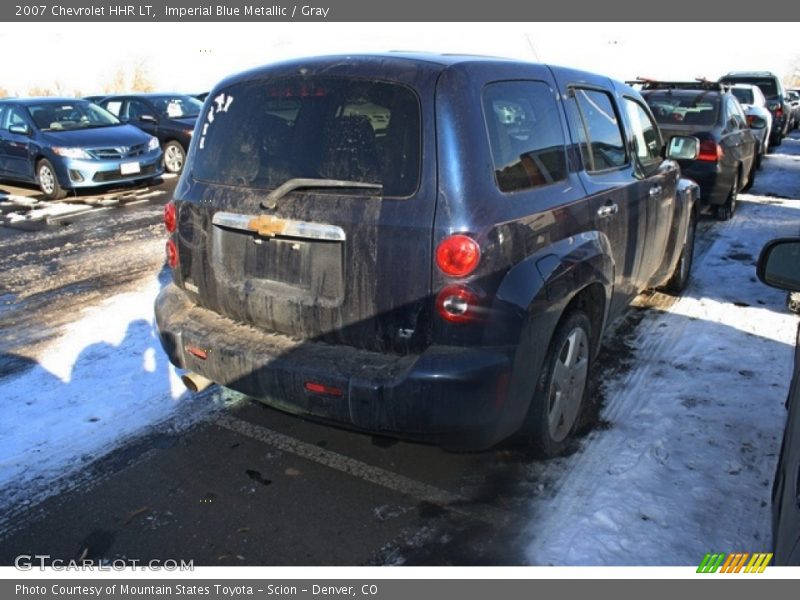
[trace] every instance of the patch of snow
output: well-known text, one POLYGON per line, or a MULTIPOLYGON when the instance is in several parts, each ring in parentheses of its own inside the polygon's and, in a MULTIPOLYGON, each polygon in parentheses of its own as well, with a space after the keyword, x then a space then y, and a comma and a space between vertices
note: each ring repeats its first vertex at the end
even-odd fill
POLYGON ((695 264, 692 282, 682 298, 665 310, 651 310, 635 330, 633 367, 602 384, 606 403, 600 415, 611 427, 590 433, 577 454, 550 462, 546 469, 554 473, 555 484, 549 493, 531 500, 532 519, 527 531, 530 541, 526 555, 531 564, 570 565, 698 565, 706 552, 770 551, 771 487, 786 415, 785 404, 792 371, 797 317, 785 309, 786 294, 767 287, 755 279, 755 266, 762 244, 773 238, 800 234, 800 139, 787 139, 776 154, 768 156, 749 195, 741 194, 734 220, 714 225, 707 234, 715 237, 707 252, 695 264))
POLYGON ((137 291, 118 295, 85 310, 41 356, 37 365, 25 372, 0 380, 0 409, 3 415, 0 427, 0 504, 6 506, 24 497, 39 499, 53 490, 54 482, 77 471, 151 425, 179 416, 185 426, 200 415, 196 408, 178 411, 188 397, 177 373, 162 350, 154 328, 153 304, 160 286, 155 276, 137 291))

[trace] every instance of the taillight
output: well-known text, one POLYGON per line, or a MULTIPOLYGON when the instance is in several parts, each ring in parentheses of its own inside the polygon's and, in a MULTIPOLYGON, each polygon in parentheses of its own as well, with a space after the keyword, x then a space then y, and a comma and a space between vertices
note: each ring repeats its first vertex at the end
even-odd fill
POLYGON ((166 252, 167 262, 170 268, 174 269, 178 264, 178 252, 177 247, 175 243, 171 238, 166 243, 166 252))
POLYGON ((746 119, 748 124, 751 128, 756 118, 756 116, 754 115, 746 115, 746 119))
POLYGON ((710 161, 715 162, 722 157, 722 149, 714 140, 703 140, 700 144, 697 160, 704 161, 710 161))
POLYGON ((479 316, 479 310, 480 298, 472 289, 464 285, 456 284, 445 287, 441 290, 437 296, 436 301, 436 308, 439 315, 447 321, 455 323, 464 323, 478 320, 479 316))
POLYGON ((171 201, 164 206, 164 210, 163 215, 164 224, 168 232, 171 233, 175 231, 177 226, 177 214, 175 202, 171 201))
POLYGON ((476 241, 465 235, 457 234, 444 239, 439 245, 436 251, 436 264, 442 272, 451 277, 463 277, 474 271, 480 260, 480 248, 476 241))
POLYGON ((780 117, 783 116, 783 110, 781 106, 779 104, 775 109, 775 115, 776 117, 780 117))

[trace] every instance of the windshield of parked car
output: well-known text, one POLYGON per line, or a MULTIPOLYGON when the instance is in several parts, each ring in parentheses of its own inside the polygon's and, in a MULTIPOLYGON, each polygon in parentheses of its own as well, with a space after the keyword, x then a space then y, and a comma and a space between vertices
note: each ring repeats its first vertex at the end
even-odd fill
POLYGON ((27 109, 37 127, 43 131, 52 131, 86 129, 119 125, 120 121, 112 114, 98 106, 89 102, 83 101, 56 103, 52 102, 28 105, 27 109))
MULTIPOLYGON (((321 179, 381 184, 384 196, 409 196, 417 189, 420 166, 420 115, 418 98, 411 89, 403 85, 367 79, 298 76, 278 79, 253 81, 234 85, 216 94, 208 103, 203 120, 202 134, 197 144, 192 173, 196 179, 220 184, 274 189, 292 179, 321 179)), ((341 188, 330 188, 341 194, 341 188)), ((317 187, 315 193, 326 191, 317 187)))
POLYGON ((752 89, 742 88, 731 88, 731 93, 738 99, 740 103, 745 104, 753 104, 754 102, 753 93, 752 89))
POLYGON ((774 78, 754 77, 740 77, 726 77, 719 80, 725 83, 740 83, 754 85, 760 88, 760 89, 766 98, 776 98, 778 95, 778 91, 776 82, 774 78))
POLYGON ((665 126, 672 125, 690 125, 713 126, 717 123, 720 104, 719 94, 702 91, 693 92, 664 90, 642 94, 650 107, 658 123, 665 126))
POLYGON ((202 109, 203 103, 194 97, 179 95, 170 95, 151 98, 153 104, 160 115, 169 118, 196 118, 202 109))

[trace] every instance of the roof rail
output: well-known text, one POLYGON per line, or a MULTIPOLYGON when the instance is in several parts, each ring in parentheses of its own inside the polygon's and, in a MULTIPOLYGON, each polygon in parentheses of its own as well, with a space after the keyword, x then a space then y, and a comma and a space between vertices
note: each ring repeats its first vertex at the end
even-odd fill
POLYGON ((705 78, 697 78, 692 81, 664 81, 639 77, 634 80, 626 81, 627 84, 632 86, 637 85, 641 90, 676 89, 693 89, 710 90, 724 92, 731 85, 709 80, 705 78))

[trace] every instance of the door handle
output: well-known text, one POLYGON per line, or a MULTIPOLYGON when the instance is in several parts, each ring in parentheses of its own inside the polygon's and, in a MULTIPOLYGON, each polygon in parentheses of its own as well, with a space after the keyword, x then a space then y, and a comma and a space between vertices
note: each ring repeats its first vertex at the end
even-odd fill
POLYGON ((657 197, 661 195, 663 191, 663 189, 661 185, 655 185, 649 189, 649 196, 652 197, 657 197))
POLYGON ((597 213, 598 217, 608 217, 617 213, 618 211, 618 205, 614 203, 610 203, 605 205, 598 208, 597 213))

